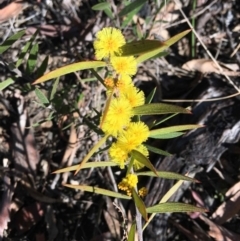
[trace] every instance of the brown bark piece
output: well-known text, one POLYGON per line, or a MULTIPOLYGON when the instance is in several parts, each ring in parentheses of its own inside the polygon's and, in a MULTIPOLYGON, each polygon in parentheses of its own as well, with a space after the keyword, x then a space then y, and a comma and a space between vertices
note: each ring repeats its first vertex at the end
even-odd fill
POLYGON ((216 224, 210 220, 206 217, 202 215, 200 215, 200 219, 205 222, 205 223, 209 225, 210 231, 208 232, 210 236, 216 240, 217 241, 239 241, 240 239, 240 235, 237 234, 232 232, 221 226, 216 224))
POLYGON ((212 215, 212 219, 218 224, 222 224, 226 222, 227 220, 231 218, 240 211, 240 182, 239 182, 230 188, 226 195, 228 197, 230 197, 231 198, 222 203, 212 215))
POLYGON ((5 8, 0 9, 0 23, 4 22, 15 16, 17 16, 22 10, 24 6, 24 2, 19 0, 17 1, 15 1, 11 3, 4 7, 5 8))

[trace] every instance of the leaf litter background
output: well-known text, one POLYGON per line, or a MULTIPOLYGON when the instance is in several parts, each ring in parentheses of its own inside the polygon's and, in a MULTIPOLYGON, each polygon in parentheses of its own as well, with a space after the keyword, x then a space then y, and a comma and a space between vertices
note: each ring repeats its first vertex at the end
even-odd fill
MULTIPOLYGON (((80 162, 99 137, 89 129, 89 123, 93 122, 97 125, 96 111, 100 111, 104 104, 105 98, 102 87, 93 77, 89 71, 79 72, 61 77, 54 100, 51 105, 41 106, 34 89, 27 84, 34 81, 36 75, 26 75, 24 63, 17 69, 8 64, 16 61, 21 49, 36 30, 41 30, 36 40, 39 45, 38 60, 39 64, 48 56, 48 71, 70 63, 94 58, 92 43, 96 32, 104 27, 123 23, 119 13, 124 7, 122 1, 109 1, 116 20, 111 20, 105 13, 91 10, 98 1, 0 1, 0 34, 1 42, 18 30, 26 29, 26 35, 0 57, 1 82, 12 76, 16 82, 1 92, 0 117, 1 195, 0 216, 0 235, 2 240, 99 240, 121 240, 122 215, 113 207, 111 198, 77 191, 63 187, 62 183, 95 185, 112 191, 123 174, 112 168, 84 170, 74 177, 72 173, 61 175, 50 174, 54 170, 80 162)), ((197 38, 196 45, 192 44, 191 33, 169 49, 167 56, 140 64, 138 73, 134 79, 136 85, 144 91, 147 96, 154 87, 158 88, 153 102, 172 100, 183 107, 191 106, 193 114, 185 116, 181 115, 164 124, 166 126, 177 124, 204 124, 205 128, 189 132, 182 137, 169 141, 157 141, 150 143, 175 155, 168 157, 151 155, 151 160, 158 170, 174 171, 184 174, 188 172, 202 183, 195 184, 185 183, 171 200, 179 201, 205 207, 210 211, 203 216, 197 213, 157 215, 144 233, 144 240, 219 240, 240 240, 239 218, 240 202, 239 161, 240 105, 239 96, 210 102, 197 102, 193 100, 223 97, 237 93, 239 84, 239 34, 240 4, 239 0, 231 1, 165 1, 146 1, 146 2, 130 23, 124 28, 123 32, 127 39, 135 39, 137 27, 150 38, 158 38, 165 40, 189 28, 186 19, 182 14, 181 9, 188 18, 193 17, 195 22, 190 21, 203 43, 222 67, 222 72, 208 54, 197 38), (191 102, 176 101, 185 99, 191 102)), ((151 178, 143 178, 140 182, 149 188, 149 193, 145 200, 147 206, 155 204, 173 184, 173 181, 151 178)), ((122 201, 121 206, 129 226, 135 215, 132 202, 122 201)), ((50 95, 54 82, 48 82, 40 87, 46 96, 50 95)), ((104 151, 95 155, 94 160, 106 160, 107 156, 104 151)), ((145 122, 161 119, 158 117, 148 117, 145 122)))

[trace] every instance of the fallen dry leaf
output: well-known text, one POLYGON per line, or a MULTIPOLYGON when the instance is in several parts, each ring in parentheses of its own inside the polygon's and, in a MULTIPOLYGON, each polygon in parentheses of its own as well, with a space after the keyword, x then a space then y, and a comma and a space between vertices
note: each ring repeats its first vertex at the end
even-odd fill
POLYGON ((240 182, 238 182, 235 184, 226 192, 225 196, 230 198, 231 197, 235 195, 236 195, 236 193, 240 191, 240 182))
POLYGON ((210 220, 206 217, 202 215, 200 215, 200 219, 205 222, 205 223, 209 225, 210 231, 208 231, 208 234, 217 241, 239 241, 240 239, 240 235, 237 234, 232 232, 221 226, 216 224, 212 221, 210 220))
POLYGON ((22 10, 25 4, 23 1, 15 1, 11 3, 4 7, 5 8, 0 9, 0 23, 4 22, 15 16, 17 16, 22 10))
POLYGON ((227 194, 228 195, 226 196, 231 198, 222 203, 212 215, 212 219, 218 224, 222 224, 226 222, 227 220, 231 218, 240 211, 240 181, 228 190, 227 194))
POLYGON ((44 214, 44 204, 42 204, 38 202, 34 202, 34 203, 24 207, 16 213, 12 219, 11 226, 12 229, 13 227, 16 233, 20 234, 30 229, 35 224, 40 221, 40 220, 44 214))
POLYGON ((218 68, 218 67, 212 60, 204 59, 193 59, 183 64, 182 68, 188 71, 198 71, 204 74, 210 73, 225 74, 223 75, 234 76, 239 76, 240 74, 240 72, 232 71, 228 69, 223 66, 225 64, 221 63, 218 63, 221 65, 222 71, 218 68))

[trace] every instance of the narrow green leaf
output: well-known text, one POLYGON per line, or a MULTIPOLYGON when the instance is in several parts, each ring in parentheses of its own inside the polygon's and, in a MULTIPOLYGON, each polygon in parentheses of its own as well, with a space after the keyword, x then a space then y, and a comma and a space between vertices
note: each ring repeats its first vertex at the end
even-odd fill
POLYGON ((181 131, 195 129, 203 127, 202 125, 177 125, 179 126, 174 126, 168 127, 152 130, 151 129, 149 137, 151 138, 155 138, 162 135, 162 136, 167 135, 171 133, 173 133, 174 136, 177 132, 181 131))
POLYGON ((155 125, 152 126, 155 126, 160 125, 160 124, 165 122, 170 119, 179 114, 180 113, 177 113, 173 114, 153 124, 155 125))
MULTIPOLYGON (((107 161, 103 161, 99 162, 93 162, 85 163, 82 167, 82 169, 91 168, 102 167, 106 167, 117 166, 117 164, 113 162, 107 161)), ((60 169, 53 172, 53 174, 68 172, 72 171, 76 171, 79 165, 75 165, 73 166, 72 166, 60 169)))
POLYGON ((164 43, 160 41, 156 40, 152 40, 146 39, 144 40, 135 41, 128 43, 127 43, 120 48, 121 56, 127 56, 138 55, 158 49, 163 47, 164 45, 164 43))
POLYGON ((35 39, 38 33, 38 30, 36 30, 32 37, 30 39, 25 45, 22 50, 21 53, 20 53, 18 58, 19 58, 16 64, 17 69, 21 64, 23 60, 23 59, 27 53, 29 49, 32 45, 32 43, 35 39))
POLYGON ((111 10, 111 8, 107 8, 103 10, 106 15, 111 19, 114 19, 114 16, 111 10))
POLYGON ((146 211, 146 207, 142 199, 139 197, 134 188, 132 190, 133 199, 136 206, 141 214, 145 220, 146 222, 148 219, 147 213, 146 211))
POLYGON ((192 113, 188 110, 179 106, 167 104, 159 103, 150 103, 152 104, 147 104, 140 106, 134 107, 133 110, 135 115, 156 115, 174 113, 181 113, 188 114, 192 113))
MULTIPOLYGON (((187 176, 172 172, 164 171, 157 171, 158 177, 168 179, 181 180, 193 182, 199 182, 195 179, 191 178, 187 176)), ((151 171, 148 171, 144 172, 137 172, 136 175, 141 176, 147 176, 156 177, 156 174, 151 171)))
MULTIPOLYGON (((167 192, 162 198, 159 203, 166 203, 172 196, 180 187, 183 183, 184 181, 182 180, 180 180, 176 182, 167 192)), ((157 213, 152 213, 149 218, 149 219, 145 224, 143 228, 143 230, 147 227, 156 214, 157 213)))
POLYGON ((121 23, 121 28, 125 28, 133 19, 134 16, 138 13, 139 13, 143 6, 144 5, 141 5, 139 6, 132 11, 128 14, 127 14, 123 20, 122 25, 121 23))
POLYGON ((36 66, 37 62, 38 50, 38 45, 37 43, 33 45, 30 51, 29 56, 27 62, 27 68, 26 70, 28 74, 31 74, 34 70, 36 66))
POLYGON ((71 73, 77 71, 89 69, 95 68, 102 67, 106 66, 106 63, 102 61, 83 61, 85 62, 80 62, 68 65, 57 69, 52 71, 37 79, 33 84, 38 84, 57 77, 71 73))
POLYGON ((22 30, 11 36, 2 43, 0 47, 0 54, 3 54, 6 50, 12 46, 14 42, 21 38, 25 33, 25 30, 22 30))
POLYGON ((136 226, 136 222, 133 222, 131 226, 130 230, 128 234, 128 240, 126 241, 135 241, 136 226))
POLYGON ((54 97, 56 93, 59 82, 60 77, 59 79, 59 77, 57 78, 56 79, 54 82, 52 90, 50 96, 50 101, 53 100, 54 97))
POLYGON ((170 156, 173 155, 165 151, 155 147, 145 144, 144 144, 149 151, 154 153, 166 156, 170 156))
POLYGON ((162 52, 168 48, 180 39, 190 32, 192 30, 186 30, 176 35, 164 42, 162 42, 162 45, 157 48, 151 50, 153 51, 149 51, 145 53, 144 53, 137 58, 137 63, 140 63, 152 58, 156 57, 158 54, 162 52))
POLYGON ((141 8, 145 3, 146 2, 148 1, 146 0, 137 0, 129 4, 125 7, 123 8, 119 14, 120 17, 125 16, 125 15, 130 13, 135 10, 135 9, 140 7, 141 8))
POLYGON ((133 158, 135 159, 147 167, 156 174, 157 177, 157 172, 156 170, 148 158, 138 151, 136 150, 132 150, 131 153, 133 158))
POLYGON ((99 11, 104 10, 108 8, 111 8, 111 5, 107 2, 104 2, 97 4, 92 7, 92 10, 99 11))
POLYGON ((155 133, 154 135, 150 136, 149 137, 149 138, 158 139, 170 139, 178 137, 186 133, 182 132, 172 132, 170 133, 163 133, 159 134, 155 133))
POLYGON ((120 193, 115 192, 100 188, 92 186, 78 185, 67 184, 63 184, 63 186, 70 187, 68 188, 78 189, 82 191, 85 191, 90 192, 107 196, 118 198, 126 199, 130 199, 132 198, 128 196, 120 193))
POLYGON ((42 105, 49 104, 49 101, 45 94, 39 89, 37 87, 35 90, 35 93, 37 97, 42 105))
MULTIPOLYGON (((154 59, 164 57, 168 55, 169 53, 167 51, 159 49, 158 49, 151 51, 141 55, 139 57, 138 56, 136 60, 138 64, 150 59, 154 59), (160 50, 160 54, 159 52, 160 50)), ((163 49, 165 49, 164 47, 163 45, 163 49)))
POLYGON ((4 90, 6 88, 13 83, 14 83, 14 80, 11 78, 7 78, 9 79, 4 80, 6 81, 0 82, 0 91, 4 90))
POLYGON ((104 137, 97 142, 87 154, 82 161, 78 166, 77 170, 75 172, 75 176, 78 173, 85 163, 87 163, 90 158, 91 158, 93 154, 97 152, 100 147, 106 142, 109 136, 110 135, 105 135, 104 137))
POLYGON ((157 204, 157 205, 150 207, 147 208, 147 212, 150 213, 158 213, 175 212, 207 212, 208 210, 204 208, 198 207, 188 204, 176 202, 167 202, 165 203, 157 204))
POLYGON ((190 32, 191 32, 191 29, 187 29, 189 30, 186 30, 174 36, 166 41, 165 40, 165 44, 169 47, 178 41, 190 32))
POLYGON ((101 84, 105 86, 104 81, 101 76, 97 73, 98 72, 93 69, 90 69, 91 73, 96 77, 98 81, 100 81, 101 84))
POLYGON ((41 64, 38 68, 36 72, 36 77, 38 78, 44 74, 48 66, 48 64, 49 56, 46 56, 44 60, 43 60, 41 64))
POLYGON ((150 104, 151 103, 154 96, 156 92, 157 88, 155 87, 150 93, 147 97, 145 101, 145 104, 150 104))

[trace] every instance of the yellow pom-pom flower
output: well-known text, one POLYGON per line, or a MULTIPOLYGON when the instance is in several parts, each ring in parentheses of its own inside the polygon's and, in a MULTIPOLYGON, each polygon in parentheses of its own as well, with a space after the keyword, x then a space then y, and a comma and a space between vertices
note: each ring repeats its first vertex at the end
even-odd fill
POLYGON ((132 108, 129 102, 126 98, 116 98, 111 100, 111 102, 107 113, 104 121, 102 125, 102 129, 106 134, 110 135, 117 136, 118 132, 122 130, 125 126, 129 125, 131 117, 133 116, 133 113, 132 108))
POLYGON ((118 80, 116 84, 116 88, 118 89, 120 93, 124 93, 130 88, 133 86, 134 86, 131 78, 129 75, 121 75, 118 80))
POLYGON ((132 195, 132 189, 135 188, 138 182, 138 178, 137 175, 133 174, 129 174, 124 178, 123 178, 121 182, 118 184, 118 188, 121 190, 125 191, 129 197, 130 196, 132 195))
POLYGON ((111 162, 112 161, 116 163, 120 166, 121 169, 123 169, 126 161, 128 157, 128 153, 120 147, 116 144, 118 143, 113 143, 109 150, 109 154, 111 158, 111 162))
POLYGON ((134 107, 142 105, 145 103, 145 97, 143 91, 142 91, 137 88, 133 86, 129 86, 125 91, 124 93, 123 91, 124 96, 128 99, 132 107, 134 107))
POLYGON ((128 152, 129 152, 136 148, 141 144, 148 139, 149 135, 149 129, 147 125, 142 122, 131 122, 126 130, 123 131, 119 134, 118 139, 118 144, 124 149, 128 152))
POLYGON ((148 189, 145 187, 141 187, 143 188, 139 189, 138 193, 140 197, 145 197, 148 193, 148 189))
POLYGON ((110 60, 111 63, 113 68, 116 72, 118 74, 123 75, 127 75, 131 76, 135 74, 136 74, 137 70, 137 64, 136 59, 132 56, 128 57, 112 57, 110 60))
POLYGON ((104 28, 96 34, 96 38, 98 38, 94 41, 95 55, 97 60, 100 60, 104 58, 110 58, 108 57, 115 55, 117 52, 119 55, 119 48, 125 44, 126 43, 125 39, 120 30, 117 29, 112 27, 106 27, 108 28, 104 28))
POLYGON ((107 89, 113 89, 115 85, 114 82, 113 78, 112 77, 108 77, 104 79, 104 83, 107 89))

